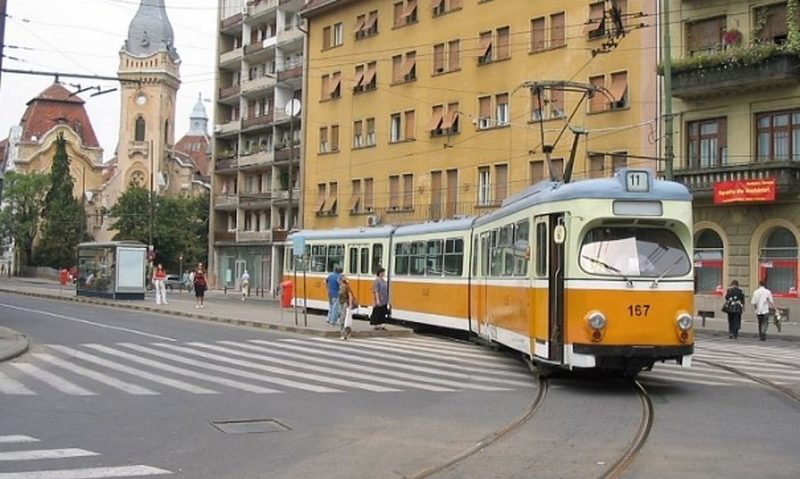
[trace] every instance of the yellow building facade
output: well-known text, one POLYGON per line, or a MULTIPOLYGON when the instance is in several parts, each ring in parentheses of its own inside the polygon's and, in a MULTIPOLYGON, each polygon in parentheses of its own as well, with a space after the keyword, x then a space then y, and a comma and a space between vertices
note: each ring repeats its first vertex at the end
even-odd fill
POLYGON ((574 132, 579 132, 572 180, 607 175, 624 165, 656 167, 659 91, 655 75, 657 58, 654 2, 522 1, 437 0, 432 2, 402 1, 310 1, 301 13, 308 21, 306 80, 304 107, 303 228, 312 229, 408 223, 489 212, 505 198, 548 176, 561 178, 572 147, 574 132), (576 83, 601 88, 590 99, 576 83), (545 160, 545 150, 550 150, 552 173, 545 160), (533 90, 531 83, 554 86, 533 90), (553 85, 544 81, 573 83, 553 85))

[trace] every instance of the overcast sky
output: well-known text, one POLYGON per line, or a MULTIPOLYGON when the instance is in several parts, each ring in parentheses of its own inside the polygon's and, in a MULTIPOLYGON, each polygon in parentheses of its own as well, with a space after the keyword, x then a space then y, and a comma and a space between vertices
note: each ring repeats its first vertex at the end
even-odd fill
MULTIPOLYGON (((3 68, 116 76, 119 61, 119 52, 127 35, 128 26, 140 4, 140 0, 8 0, 5 40, 6 47, 3 68), (24 61, 11 60, 10 56, 24 61)), ((215 46, 216 0, 166 0, 167 12, 175 33, 175 45, 182 61, 180 69, 182 83, 178 94, 176 116, 176 141, 188 131, 190 114, 200 92, 205 99, 213 99, 215 46)), ((3 73, 0 88, 0 139, 7 137, 10 127, 19 123, 28 101, 50 85, 55 79, 48 77, 3 73)), ((90 98, 90 91, 82 95, 91 121, 107 161, 113 156, 118 136, 120 100, 119 91, 90 98)), ((80 84, 84 87, 98 85, 104 89, 117 87, 117 82, 62 78, 63 83, 80 84)), ((205 102, 208 117, 213 118, 212 102, 205 102)))

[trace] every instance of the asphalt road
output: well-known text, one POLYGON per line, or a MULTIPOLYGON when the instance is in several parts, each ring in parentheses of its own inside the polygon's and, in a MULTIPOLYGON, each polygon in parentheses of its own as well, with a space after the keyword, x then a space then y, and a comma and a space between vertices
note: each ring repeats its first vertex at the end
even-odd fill
POLYGON ((291 335, 115 309, 0 294, 0 324, 28 335, 33 345, 28 354, 0 365, 0 400, 3 412, 0 427, 0 479, 36 479, 78 477, 131 477, 175 475, 194 479, 285 477, 395 477, 406 475, 453 456, 514 419, 529 402, 537 384, 522 364, 506 355, 467 343, 436 338, 370 339, 344 342, 291 335), (222 432, 212 421, 260 420, 259 424, 231 423, 230 428, 256 428, 259 433, 239 434, 222 432))

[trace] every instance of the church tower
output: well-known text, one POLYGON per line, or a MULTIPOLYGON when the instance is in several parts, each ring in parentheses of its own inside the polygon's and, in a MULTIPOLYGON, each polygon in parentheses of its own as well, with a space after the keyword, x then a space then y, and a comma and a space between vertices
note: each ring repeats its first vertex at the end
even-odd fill
POLYGON ((167 161, 174 144, 174 135, 176 96, 180 83, 180 58, 174 46, 174 33, 166 11, 164 0, 141 0, 138 10, 129 27, 128 36, 120 52, 119 78, 123 80, 121 86, 120 130, 117 151, 117 182, 117 194, 121 194, 132 181, 157 192, 164 187, 167 176, 167 161))

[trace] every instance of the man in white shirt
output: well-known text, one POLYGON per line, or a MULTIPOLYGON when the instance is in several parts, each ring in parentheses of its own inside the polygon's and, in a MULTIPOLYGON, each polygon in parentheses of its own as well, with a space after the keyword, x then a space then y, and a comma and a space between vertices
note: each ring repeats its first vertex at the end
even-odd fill
POLYGON ((759 333, 759 338, 762 342, 766 340, 766 332, 768 324, 768 316, 770 309, 774 309, 775 307, 772 294, 770 290, 766 288, 765 281, 759 281, 759 287, 752 293, 751 304, 754 305, 756 314, 758 319, 759 333))
POLYGON ((249 296, 250 292, 250 276, 247 270, 245 270, 241 278, 241 283, 242 301, 245 301, 247 296, 249 296))

